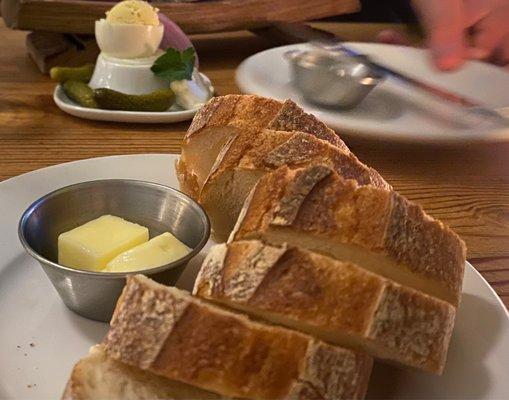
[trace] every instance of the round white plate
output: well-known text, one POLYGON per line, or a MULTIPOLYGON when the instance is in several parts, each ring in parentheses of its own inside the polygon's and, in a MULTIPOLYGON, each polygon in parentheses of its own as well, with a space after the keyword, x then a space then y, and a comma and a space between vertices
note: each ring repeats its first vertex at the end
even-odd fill
MULTIPOLYGON (((173 109, 173 107, 168 111, 158 112, 124 111, 97 109, 82 107, 67 97, 61 85, 57 85, 54 91, 53 96, 54 101, 61 110, 71 115, 85 119, 116 122, 143 123, 175 123, 189 120, 193 118, 199 108, 188 110, 173 109)), ((201 75, 206 82, 210 83, 209 78, 201 72, 201 75)))
MULTIPOLYGON (((428 100, 419 103, 416 96, 410 96, 409 92, 391 79, 386 80, 373 90, 365 100, 352 110, 341 111, 324 109, 306 102, 295 89, 291 79, 289 62, 282 56, 286 51, 310 48, 306 43, 275 48, 258 53, 243 61, 237 70, 236 79, 239 88, 244 92, 283 100, 289 98, 339 132, 345 132, 352 135, 385 140, 429 142, 452 142, 502 140, 509 139, 509 129, 501 129, 493 130, 487 126, 466 127, 446 121, 450 115, 456 113, 449 107, 445 107, 440 101, 428 100)), ((509 73, 502 69, 488 64, 477 62, 469 62, 457 72, 443 73, 434 69, 429 60, 425 50, 399 46, 369 43, 349 43, 348 45, 370 56, 381 63, 411 76, 443 87, 478 101, 505 114, 509 103, 509 73)))
MULTIPOLYGON (((100 341, 107 329, 107 324, 91 321, 74 314, 65 307, 37 262, 24 253, 17 236, 17 224, 22 211, 37 198, 57 188, 74 183, 96 179, 125 178, 145 180, 178 187, 173 167, 176 156, 164 155, 132 155, 101 158, 79 161, 38 170, 0 183, 0 399, 53 399, 60 398, 73 365, 77 360, 86 355, 89 347, 100 341)), ((509 369, 509 318, 506 310, 492 289, 474 268, 467 263, 465 276, 463 300, 458 313, 445 373, 442 377, 431 376, 418 372, 405 371, 381 364, 375 366, 367 398, 476 399, 498 399, 507 398, 509 383, 507 376, 509 369)), ((204 254, 211 243, 192 261, 179 281, 178 286, 190 289, 204 254)))

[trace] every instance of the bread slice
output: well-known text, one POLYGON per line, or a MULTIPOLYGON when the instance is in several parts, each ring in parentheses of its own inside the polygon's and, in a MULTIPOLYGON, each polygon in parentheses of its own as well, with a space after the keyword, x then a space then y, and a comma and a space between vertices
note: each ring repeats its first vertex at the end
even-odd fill
POLYGON ((194 294, 248 313, 257 317, 313 335, 327 342, 364 351, 375 357, 439 374, 443 371, 454 321, 455 309, 452 305, 367 271, 351 263, 338 261, 328 257, 287 245, 271 246, 255 240, 216 245, 212 248, 203 264, 195 284, 194 294))
POLYGON ((63 400, 97 400, 101 399, 116 400, 159 400, 220 399, 221 397, 217 395, 176 381, 172 381, 127 365, 107 357, 103 345, 96 345, 90 349, 89 355, 77 363, 74 367, 62 397, 63 400))
MULTIPOLYGON (((202 167, 196 171, 208 171, 208 177, 197 175, 198 193, 188 193, 204 206, 211 221, 215 239, 220 242, 225 241, 233 228, 245 200, 251 189, 262 175, 283 165, 297 167, 308 164, 319 163, 327 165, 344 177, 356 180, 359 185, 371 185, 389 190, 390 186, 376 171, 360 162, 352 153, 348 153, 329 143, 302 132, 275 131, 266 129, 257 131, 246 130, 235 133, 228 142, 224 144, 214 163, 209 169, 202 167)), ((207 149, 190 145, 189 150, 201 154, 207 153, 207 149)))
POLYGON ((457 305, 460 299, 466 251, 463 241, 447 226, 425 214, 421 207, 410 202, 397 193, 368 186, 359 186, 352 180, 344 180, 327 166, 317 165, 298 169, 290 169, 285 166, 261 178, 246 201, 230 240, 259 239, 272 244, 281 244, 286 242, 331 256, 336 259, 351 262, 395 281, 457 305))
POLYGON ((326 344, 309 336, 283 328, 267 325, 252 321, 245 316, 224 310, 173 287, 166 287, 140 275, 129 277, 113 316, 110 330, 104 341, 107 353, 110 357, 167 378, 193 385, 225 396, 256 399, 359 399, 364 397, 373 360, 365 354, 326 344))
POLYGON ((350 152, 348 148, 335 132, 310 114, 306 114, 303 110, 290 100, 282 102, 267 98, 251 95, 228 95, 213 98, 203 107, 196 114, 184 138, 181 156, 176 166, 181 190, 195 198, 224 144, 239 132, 250 130, 255 134, 263 129, 286 131, 302 131, 329 142, 346 152, 350 152))

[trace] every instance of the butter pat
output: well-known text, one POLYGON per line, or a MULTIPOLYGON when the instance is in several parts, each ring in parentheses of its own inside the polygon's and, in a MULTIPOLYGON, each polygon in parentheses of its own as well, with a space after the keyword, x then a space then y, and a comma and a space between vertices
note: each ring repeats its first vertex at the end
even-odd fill
POLYGON ((105 215, 59 235, 58 240, 58 260, 59 264, 70 267, 94 271, 100 271, 105 268, 108 262, 121 253, 125 251, 148 241, 149 233, 147 228, 112 215, 105 215))
POLYGON ((107 264, 104 272, 127 272, 134 271, 162 266, 177 260, 183 257, 189 253, 191 249, 181 242, 175 236, 170 233, 166 232, 140 245, 117 256, 107 264))

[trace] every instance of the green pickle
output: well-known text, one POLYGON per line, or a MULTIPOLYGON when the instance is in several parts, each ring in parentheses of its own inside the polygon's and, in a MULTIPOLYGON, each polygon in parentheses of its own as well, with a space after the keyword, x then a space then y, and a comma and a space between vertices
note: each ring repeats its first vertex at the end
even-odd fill
POLYGON ((94 97, 94 92, 86 83, 79 81, 70 80, 63 83, 63 88, 66 95, 72 100, 84 107, 91 108, 98 108, 98 105, 94 97))
POLYGON ((61 83, 72 80, 73 81, 79 81, 87 83, 89 82, 91 78, 94 71, 94 64, 87 64, 80 67, 53 67, 50 71, 50 75, 51 79, 57 81, 61 83))
POLYGON ((173 91, 169 88, 155 91, 148 94, 138 95, 130 95, 106 88, 99 88, 95 90, 95 99, 100 108, 112 110, 135 111, 146 111, 151 112, 164 111, 168 110, 173 103, 175 98, 173 91))

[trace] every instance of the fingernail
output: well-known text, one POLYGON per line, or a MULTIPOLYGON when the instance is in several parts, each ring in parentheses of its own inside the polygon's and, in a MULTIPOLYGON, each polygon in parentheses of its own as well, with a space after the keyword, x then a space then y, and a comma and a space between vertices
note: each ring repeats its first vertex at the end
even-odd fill
POLYGON ((403 45, 409 45, 410 43, 409 41, 404 34, 394 30, 382 30, 376 37, 378 42, 390 44, 403 45))

